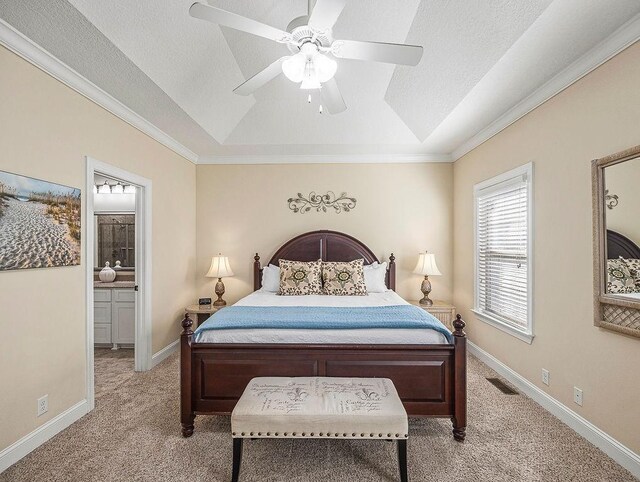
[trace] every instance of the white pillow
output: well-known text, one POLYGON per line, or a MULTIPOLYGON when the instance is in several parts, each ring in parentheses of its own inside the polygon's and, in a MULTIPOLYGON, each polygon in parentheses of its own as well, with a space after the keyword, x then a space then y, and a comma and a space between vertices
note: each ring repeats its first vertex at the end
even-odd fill
POLYGON ((271 264, 263 268, 262 279, 262 290, 270 292, 278 292, 280 288, 280 268, 277 266, 271 264))
POLYGON ((376 262, 364 266, 364 275, 367 292, 372 293, 386 292, 388 289, 385 283, 385 279, 387 270, 387 263, 385 262, 381 264, 376 262))

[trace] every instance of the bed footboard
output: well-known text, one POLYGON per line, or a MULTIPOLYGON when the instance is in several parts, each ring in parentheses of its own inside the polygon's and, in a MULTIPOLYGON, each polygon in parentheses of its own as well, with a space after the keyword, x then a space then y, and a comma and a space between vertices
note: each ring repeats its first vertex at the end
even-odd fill
POLYGON ((183 436, 188 437, 193 434, 195 414, 212 414, 229 415, 250 380, 259 376, 293 376, 374 377, 383 377, 392 379, 409 415, 429 417, 450 417, 453 423, 453 432, 455 440, 464 441, 466 424, 466 336, 463 330, 464 324, 459 315, 454 322, 454 343, 447 345, 403 345, 227 344, 193 343, 192 322, 187 314, 182 321, 183 331, 181 338, 181 419, 183 436))

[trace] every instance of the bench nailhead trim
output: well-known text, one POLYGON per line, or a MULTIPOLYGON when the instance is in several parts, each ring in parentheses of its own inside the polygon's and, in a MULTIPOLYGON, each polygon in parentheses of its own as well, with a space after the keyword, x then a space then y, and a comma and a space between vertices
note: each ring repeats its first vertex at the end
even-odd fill
POLYGON ((399 437, 399 433, 398 435, 396 432, 395 437, 399 437))
POLYGON ((270 436, 270 432, 267 432, 267 436, 270 436))
POLYGON ((287 432, 284 432, 284 436, 287 436, 287 432))
POLYGON ((261 436, 261 432, 258 432, 258 436, 261 436))
POLYGON ((232 432, 232 435, 235 436, 236 434, 236 432, 232 432))
POLYGON ((310 436, 314 436, 314 435, 313 431, 310 435, 310 436))
POLYGON ((390 432, 388 435, 387 433, 387 437, 391 437, 391 436, 390 432))
POLYGON ((319 435, 322 436, 325 434, 322 432, 320 432, 319 435))
POLYGON ((275 436, 278 436, 279 435, 277 431, 275 434, 275 436))
POLYGON ((250 436, 253 436, 254 434, 254 432, 250 432, 250 436))
POLYGON ((242 432, 241 435, 244 436, 245 434, 245 432, 242 432))
POLYGON ((296 436, 296 432, 292 432, 292 435, 295 436, 296 436))
POLYGON ((372 437, 375 435, 372 433, 369 435, 372 437))

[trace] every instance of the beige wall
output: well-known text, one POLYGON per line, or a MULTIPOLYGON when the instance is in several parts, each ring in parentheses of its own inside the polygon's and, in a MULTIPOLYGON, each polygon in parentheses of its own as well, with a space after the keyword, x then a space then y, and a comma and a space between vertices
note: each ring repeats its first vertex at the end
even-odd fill
POLYGON ((236 277, 225 279, 227 301, 234 301, 252 291, 252 263, 254 254, 258 251, 266 264, 279 246, 294 236, 311 230, 326 229, 341 231, 354 236, 369 246, 381 260, 386 260, 392 251, 397 259, 397 292, 406 299, 419 299, 421 278, 411 272, 416 265, 418 252, 426 249, 436 254, 437 262, 443 276, 433 277, 432 298, 451 301, 452 277, 451 229, 452 225, 452 164, 338 164, 324 165, 310 164, 306 165, 219 165, 198 165, 197 170, 197 201, 198 211, 197 272, 198 292, 200 296, 212 296, 215 281, 204 277, 212 256, 220 251, 229 256, 236 277), (337 193, 346 192, 357 199, 357 207, 349 213, 316 213, 296 214, 289 210, 286 200, 299 192, 306 195, 313 190, 320 194, 332 189, 337 193))
POLYGON ((618 195, 620 203, 612 209, 605 209, 606 223, 607 228, 617 232, 627 237, 640 246, 640 157, 633 160, 605 168, 605 183, 610 195, 618 195))
POLYGON ((455 163, 454 252, 455 303, 467 321, 470 340, 634 451, 640 454, 640 412, 637 407, 640 396, 640 340, 593 327, 592 284, 593 279, 590 160, 640 144, 640 44, 636 44, 514 124, 455 163), (533 160, 535 185, 534 294, 535 340, 529 345, 478 320, 470 311, 473 305, 473 184, 533 160), (584 404, 581 408, 572 402, 573 385, 584 389, 584 404), (550 371, 551 383, 548 388, 540 382, 542 367, 550 371))
MULTIPOLYGON (((153 184, 153 352, 158 351, 178 338, 178 320, 185 305, 193 300, 195 288, 195 166, 12 53, 0 46, 0 169, 80 188, 85 202, 85 154, 151 179, 153 184)), ((85 264, 83 244, 82 266, 0 272, 0 414, 0 450, 85 398, 85 264), (36 419, 36 399, 45 394, 49 394, 49 412, 36 419)))

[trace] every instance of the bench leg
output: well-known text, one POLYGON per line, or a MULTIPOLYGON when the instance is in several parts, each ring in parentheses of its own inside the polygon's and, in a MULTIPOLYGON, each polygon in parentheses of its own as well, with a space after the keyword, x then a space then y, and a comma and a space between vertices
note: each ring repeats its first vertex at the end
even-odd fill
POLYGON ((243 438, 233 438, 233 451, 232 474, 232 482, 238 482, 240 473, 242 454, 243 438))
POLYGON ((400 475, 400 482, 408 482, 407 457, 407 439, 401 439, 397 441, 398 460, 400 475))

